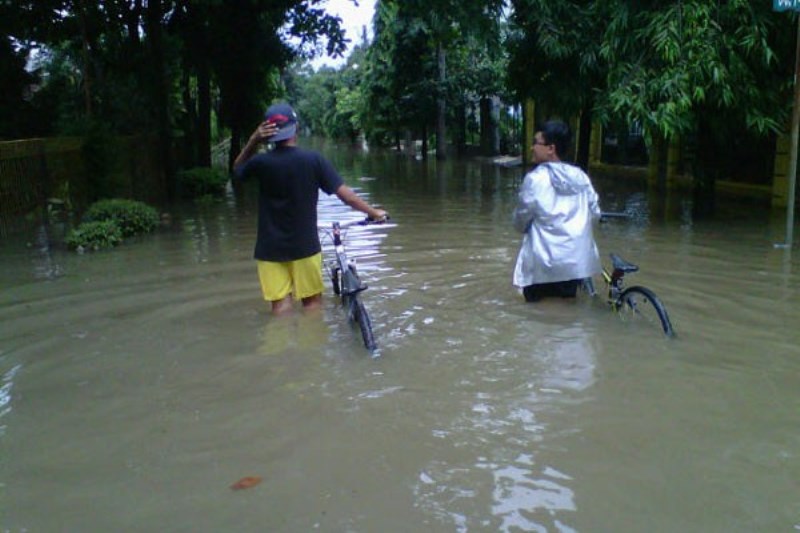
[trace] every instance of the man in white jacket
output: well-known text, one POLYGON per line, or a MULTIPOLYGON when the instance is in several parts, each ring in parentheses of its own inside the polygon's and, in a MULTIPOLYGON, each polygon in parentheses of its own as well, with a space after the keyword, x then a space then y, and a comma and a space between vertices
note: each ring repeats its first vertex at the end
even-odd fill
POLYGON ((601 268, 597 247, 593 237, 592 223, 600 217, 598 197, 587 174, 578 167, 561 161, 560 156, 568 151, 571 139, 569 127, 561 121, 548 121, 536 132, 532 148, 536 167, 525 176, 513 216, 514 227, 524 235, 513 276, 513 284, 523 290, 526 301, 534 302, 544 297, 553 296, 566 298, 574 297, 582 280, 600 272, 601 268))

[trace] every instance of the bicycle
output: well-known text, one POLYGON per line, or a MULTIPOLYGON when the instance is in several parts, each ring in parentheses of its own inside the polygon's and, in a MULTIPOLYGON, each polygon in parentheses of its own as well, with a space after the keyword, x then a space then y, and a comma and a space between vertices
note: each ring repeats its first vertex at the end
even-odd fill
POLYGON ((325 267, 333 289, 334 294, 340 298, 342 306, 346 309, 348 320, 354 323, 359 327, 365 348, 370 351, 374 351, 377 347, 374 337, 371 319, 367 310, 360 298, 360 293, 369 287, 359 277, 355 261, 347 256, 344 245, 345 229, 356 225, 363 226, 383 223, 387 219, 375 220, 367 219, 348 222, 332 222, 330 228, 319 224, 318 229, 326 234, 331 240, 334 247, 334 256, 325 262, 325 267))
MULTIPOLYGON (((609 273, 607 268, 603 266, 602 275, 607 287, 607 301, 612 310, 631 320, 641 320, 654 325, 659 325, 667 337, 674 337, 675 333, 665 306, 653 291, 643 286, 624 287, 624 275, 639 271, 639 267, 625 260, 616 254, 612 253, 610 255, 613 270, 609 273)), ((596 294, 592 278, 586 278, 585 287, 592 297, 596 294)))

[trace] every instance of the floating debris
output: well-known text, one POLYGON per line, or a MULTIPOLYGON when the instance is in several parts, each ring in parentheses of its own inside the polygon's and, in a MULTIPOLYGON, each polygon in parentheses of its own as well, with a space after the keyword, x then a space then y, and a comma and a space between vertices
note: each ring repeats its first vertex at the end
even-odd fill
POLYGON ((259 484, 262 480, 262 478, 258 476, 247 476, 240 479, 229 487, 233 490, 241 490, 251 488, 259 484))

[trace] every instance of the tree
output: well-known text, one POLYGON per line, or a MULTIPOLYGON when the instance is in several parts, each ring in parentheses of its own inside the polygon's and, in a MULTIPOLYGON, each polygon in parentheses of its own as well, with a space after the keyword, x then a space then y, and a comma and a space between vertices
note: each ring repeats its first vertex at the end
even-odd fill
MULTIPOLYGON (((541 116, 552 115, 567 119, 573 116, 581 116, 580 138, 588 140, 593 113, 595 96, 604 89, 605 66, 597 53, 603 37, 604 19, 603 2, 592 0, 578 0, 558 2, 549 2, 545 0, 512 0, 513 9, 511 34, 509 39, 510 61, 508 81, 520 101, 530 98, 536 101, 541 116)), ((576 158, 578 164, 586 168, 588 164, 588 142, 583 142, 576 158)))
POLYGON ((714 178, 725 168, 724 160, 730 141, 746 136, 763 136, 782 130, 787 118, 791 73, 789 61, 778 61, 779 57, 793 57, 792 29, 783 18, 772 12, 768 2, 692 0, 679 0, 668 2, 643 2, 634 6, 618 0, 607 13, 607 25, 600 48, 600 56, 607 65, 606 90, 599 96, 597 108, 603 118, 624 117, 628 122, 639 121, 656 146, 681 137, 691 137, 696 148, 693 164, 696 212, 713 209, 714 178))
MULTIPOLYGON (((321 7, 323 0, 232 0, 226 3, 215 0, 99 0, 39 0, 0 3, 3 28, 20 43, 59 52, 50 56, 64 58, 60 65, 74 65, 73 85, 80 88, 82 106, 60 106, 65 111, 74 115, 63 123, 76 124, 97 121, 117 132, 157 132, 163 164, 169 174, 173 131, 179 123, 193 139, 202 164, 208 164, 209 127, 214 84, 219 88, 221 119, 233 132, 232 151, 237 150, 241 134, 252 127, 268 101, 275 95, 275 74, 295 56, 313 53, 323 39, 329 54, 341 54, 346 43, 339 19, 326 14, 321 7)), ((57 94, 42 90, 40 94, 52 98, 57 94)))
POLYGON ((365 94, 373 110, 377 110, 381 118, 375 122, 384 126, 391 124, 393 128, 403 127, 422 132, 424 147, 429 129, 433 128, 436 133, 437 158, 445 155, 448 102, 462 103, 454 98, 455 91, 448 72, 448 54, 455 54, 465 37, 493 35, 487 29, 495 27, 503 1, 475 2, 459 2, 454 0, 408 1, 384 0, 376 4, 376 16, 374 20, 375 39, 368 55, 369 71, 365 78, 367 85, 365 94))
POLYGON ((689 137, 697 147, 693 173, 700 206, 709 202, 707 194, 713 190, 713 176, 725 167, 725 144, 743 135, 766 135, 780 130, 786 122, 791 63, 778 61, 777 57, 792 57, 791 27, 772 11, 768 2, 691 0, 628 2, 624 0, 596 0, 553 2, 542 0, 513 0, 515 32, 512 48, 511 83, 521 97, 531 97, 565 117, 580 112, 584 118, 593 114, 607 125, 640 123, 653 151, 665 150, 668 142, 689 137))
POLYGON ((508 67, 508 57, 503 48, 503 31, 500 23, 479 35, 464 35, 449 52, 449 68, 448 101, 452 102, 450 115, 455 126, 454 143, 460 153, 466 146, 467 128, 479 129, 481 150, 484 155, 497 155, 501 149, 501 135, 499 123, 502 102, 511 102, 511 95, 506 86, 506 75, 508 67), (468 111, 479 117, 478 123, 468 124, 468 111))
POLYGON ((281 77, 290 101, 294 102, 303 128, 313 134, 336 138, 346 138, 353 141, 363 132, 363 123, 369 111, 362 92, 363 68, 367 46, 366 35, 362 35, 362 40, 350 53, 344 65, 335 69, 325 65, 316 72, 307 62, 297 61, 281 77))
POLYGON ((391 136, 399 149, 401 129, 409 132, 406 141, 411 142, 412 132, 423 138, 423 157, 427 151, 427 135, 433 114, 434 94, 432 79, 434 71, 429 50, 426 27, 416 19, 408 16, 401 4, 390 1, 378 1, 373 22, 375 38, 367 54, 366 71, 364 78, 364 96, 371 111, 366 123, 368 137, 374 140, 391 136))

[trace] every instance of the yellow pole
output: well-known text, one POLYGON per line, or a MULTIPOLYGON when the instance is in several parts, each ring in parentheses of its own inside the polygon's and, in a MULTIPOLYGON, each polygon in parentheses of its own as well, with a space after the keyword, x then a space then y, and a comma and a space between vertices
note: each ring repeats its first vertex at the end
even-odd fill
POLYGON ((789 186, 787 202, 786 229, 786 241, 782 247, 791 248, 793 243, 794 210, 797 167, 798 147, 798 142, 800 135, 800 14, 798 20, 796 54, 794 88, 794 97, 791 130, 790 151, 790 159, 788 179, 789 186))

